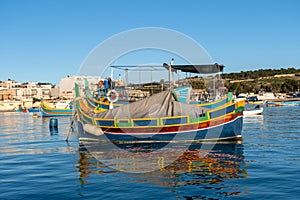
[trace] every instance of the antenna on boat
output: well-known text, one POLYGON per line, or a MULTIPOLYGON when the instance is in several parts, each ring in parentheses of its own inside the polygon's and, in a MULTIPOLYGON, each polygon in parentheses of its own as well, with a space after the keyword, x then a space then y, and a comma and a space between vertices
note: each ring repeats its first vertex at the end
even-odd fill
POLYGON ((174 63, 174 58, 172 58, 170 62, 170 65, 168 69, 168 73, 169 83, 169 88, 171 88, 171 75, 172 67, 174 63))
POLYGON ((125 78, 126 84, 125 82, 126 86, 128 86, 128 80, 129 82, 128 77, 128 68, 126 68, 125 71, 125 78))
POLYGON ((110 76, 111 80, 113 80, 113 76, 114 70, 115 69, 111 68, 111 75, 110 76))

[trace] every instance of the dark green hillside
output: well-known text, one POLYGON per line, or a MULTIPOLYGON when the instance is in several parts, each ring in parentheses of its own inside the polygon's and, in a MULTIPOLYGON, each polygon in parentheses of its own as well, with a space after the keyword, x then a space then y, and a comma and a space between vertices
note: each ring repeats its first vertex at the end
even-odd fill
POLYGON ((262 69, 251 71, 243 71, 236 73, 226 73, 222 74, 222 78, 225 79, 239 80, 244 79, 256 79, 266 77, 271 77, 276 75, 287 74, 300 74, 300 69, 291 68, 287 68, 287 69, 282 68, 280 69, 262 69))
POLYGON ((242 71, 239 73, 234 73, 222 74, 223 81, 228 90, 233 92, 234 94, 245 93, 250 92, 257 93, 262 90, 267 92, 282 93, 289 93, 298 91, 300 88, 300 69, 291 68, 285 69, 281 68, 281 69, 263 69, 252 71, 245 71, 247 72, 242 71))

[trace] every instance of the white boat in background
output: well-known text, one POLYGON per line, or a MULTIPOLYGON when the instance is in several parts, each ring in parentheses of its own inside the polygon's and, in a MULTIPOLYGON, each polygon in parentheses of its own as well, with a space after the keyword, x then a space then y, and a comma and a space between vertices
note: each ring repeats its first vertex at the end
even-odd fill
POLYGON ((57 108, 71 109, 73 107, 71 105, 72 101, 70 100, 61 100, 57 102, 53 105, 57 108))
POLYGON ((263 108, 261 105, 256 105, 246 104, 245 106, 245 110, 243 112, 243 116, 247 116, 260 115, 262 114, 264 109, 263 108))

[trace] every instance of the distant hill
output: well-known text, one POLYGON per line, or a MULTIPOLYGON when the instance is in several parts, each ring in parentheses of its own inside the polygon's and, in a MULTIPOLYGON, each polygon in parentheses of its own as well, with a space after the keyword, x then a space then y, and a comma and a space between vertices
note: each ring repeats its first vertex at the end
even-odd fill
POLYGON ((226 73, 222 74, 222 78, 225 79, 231 79, 235 80, 246 79, 256 79, 264 77, 271 77, 276 75, 289 74, 300 74, 300 69, 291 68, 287 68, 287 69, 282 68, 280 69, 262 69, 251 71, 243 71, 236 73, 226 73))
POLYGON ((242 71, 239 73, 232 73, 222 74, 223 81, 225 81, 225 85, 229 91, 231 91, 235 94, 251 92, 256 93, 263 91, 277 93, 291 93, 299 91, 300 87, 300 69, 290 68, 285 69, 281 68, 282 69, 263 69, 251 71, 242 71))
MULTIPOLYGON (((277 93, 292 93, 300 91, 300 69, 290 68, 286 69, 283 68, 279 69, 262 69, 251 71, 243 71, 236 73, 225 73, 221 75, 223 84, 218 83, 216 86, 224 85, 228 91, 232 92, 236 95, 243 93, 257 93, 261 91, 277 93)), ((203 78, 196 77, 181 80, 187 82, 196 89, 208 89, 207 80, 205 82, 203 78)))

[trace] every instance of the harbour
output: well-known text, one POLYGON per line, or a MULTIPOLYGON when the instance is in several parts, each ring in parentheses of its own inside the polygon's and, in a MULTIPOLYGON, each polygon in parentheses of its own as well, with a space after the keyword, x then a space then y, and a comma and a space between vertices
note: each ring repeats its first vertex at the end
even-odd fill
POLYGON ((35 200, 50 199, 95 200, 101 199, 166 200, 284 199, 299 200, 300 181, 298 177, 300 166, 300 64, 299 53, 300 39, 299 13, 300 2, 295 1, 253 0, 248 2, 198 1, 123 1, 119 0, 105 1, 19 1, 1 0, 0 8, 0 200, 35 200))
MULTIPOLYGON (((169 199, 238 199, 283 198, 296 199, 295 190, 299 181, 293 180, 300 164, 299 155, 298 114, 300 107, 290 104, 298 101, 273 101, 285 106, 269 106, 271 101, 260 100, 255 96, 242 96, 236 97, 230 92, 224 93, 226 87, 219 85, 219 89, 211 88, 214 93, 209 93, 210 101, 196 101, 192 98, 192 87, 178 84, 183 80, 174 81, 170 80, 163 85, 170 85, 164 90, 135 100, 125 98, 126 94, 120 91, 120 85, 110 78, 97 80, 98 84, 92 83, 81 77, 82 82, 74 83, 74 100, 60 100, 54 104, 41 101, 38 112, 0 112, 1 164, 2 181, 7 192, 2 191, 1 199, 42 199, 46 197, 73 199, 85 198, 90 199, 105 198, 128 199, 157 199, 162 194, 169 199), (123 188, 117 193, 110 193, 117 188, 123 188), (286 187, 289 182, 293 182, 292 186, 286 187), (105 185, 101 190, 97 187, 105 185)), ((210 65, 165 65, 171 75, 172 68, 184 71, 193 67, 210 72, 220 73, 220 66, 216 64, 210 65)))
MULTIPOLYGON (((133 169, 134 163, 132 159, 121 152, 109 155, 102 161, 97 159, 78 143, 76 136, 71 135, 68 144, 65 140, 68 132, 70 117, 58 117, 58 132, 52 135, 49 129, 49 118, 33 118, 30 113, 0 113, 1 144, 0 157, 1 188, 0 199, 19 199, 23 198, 38 199, 51 198, 78 199, 86 198, 90 199, 105 198, 128 199, 155 199, 163 195, 167 199, 207 198, 220 199, 258 199, 262 198, 273 199, 297 199, 297 189, 300 180, 294 175, 298 173, 300 163, 299 156, 299 108, 291 107, 267 107, 263 114, 244 118, 242 134, 244 139, 240 142, 228 143, 222 143, 213 151, 204 157, 199 157, 202 148, 196 145, 191 150, 187 151, 188 155, 175 162, 176 165, 169 168, 165 165, 165 169, 147 173, 132 173, 123 170, 133 169), (108 167, 109 163, 113 164, 114 168, 108 167), (119 188, 117 193, 113 192, 116 187, 119 188), (115 170, 117 165, 122 170, 115 170), (194 158, 196 152, 198 157, 194 158)), ((153 161, 157 168, 163 168, 163 163, 158 154, 154 154, 153 161)), ((177 144, 171 149, 181 149, 183 145, 177 144)), ((132 151, 137 151, 137 147, 132 147, 132 151)))

